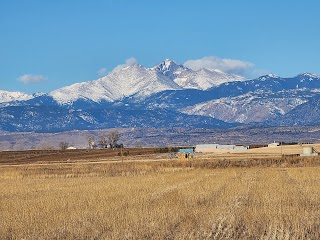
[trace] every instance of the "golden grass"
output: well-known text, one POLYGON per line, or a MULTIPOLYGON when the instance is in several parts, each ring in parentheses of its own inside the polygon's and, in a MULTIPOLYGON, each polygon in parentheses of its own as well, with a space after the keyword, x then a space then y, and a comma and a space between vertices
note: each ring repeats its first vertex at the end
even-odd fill
POLYGON ((290 168, 281 167, 281 164, 267 168, 260 164, 243 167, 230 164, 226 166, 221 163, 196 160, 198 161, 167 161, 91 164, 68 164, 0 167, 0 239, 320 239, 320 166, 309 167, 301 159, 297 168, 293 163, 290 168))

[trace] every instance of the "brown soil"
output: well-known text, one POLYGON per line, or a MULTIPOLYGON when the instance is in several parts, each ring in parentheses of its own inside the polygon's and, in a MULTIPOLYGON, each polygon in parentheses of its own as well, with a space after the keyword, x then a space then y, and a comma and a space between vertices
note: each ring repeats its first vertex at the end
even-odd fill
POLYGON ((121 154, 124 156, 138 156, 154 154, 156 149, 150 148, 124 148, 122 154, 120 149, 111 150, 113 149, 94 149, 90 150, 86 149, 68 150, 63 151, 59 150, 39 150, 17 151, 6 151, 0 152, 0 164, 3 165, 19 164, 42 163, 70 162, 81 161, 90 161, 113 160, 117 160, 121 159, 121 154))

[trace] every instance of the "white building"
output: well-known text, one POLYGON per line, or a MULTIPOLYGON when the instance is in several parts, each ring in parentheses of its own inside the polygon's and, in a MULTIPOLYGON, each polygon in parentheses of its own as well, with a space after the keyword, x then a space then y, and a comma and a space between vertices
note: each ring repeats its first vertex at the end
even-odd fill
POLYGON ((201 145, 196 145, 195 151, 198 152, 206 153, 207 152, 214 152, 218 150, 230 150, 239 151, 248 150, 249 148, 248 146, 244 146, 230 145, 210 144, 199 144, 201 145))
POLYGON ((280 143, 279 142, 276 142, 268 144, 268 147, 275 147, 280 146, 280 143))
POLYGON ((66 149, 68 150, 76 150, 78 148, 71 146, 66 149))

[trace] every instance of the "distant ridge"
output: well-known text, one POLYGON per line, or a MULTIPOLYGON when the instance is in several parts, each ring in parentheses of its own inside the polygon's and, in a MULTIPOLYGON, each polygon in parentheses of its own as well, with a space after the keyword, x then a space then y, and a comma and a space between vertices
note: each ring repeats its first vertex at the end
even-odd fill
POLYGON ((8 91, 0 90, 0 103, 3 103, 15 101, 20 101, 32 99, 34 97, 31 95, 29 95, 25 93, 19 92, 12 92, 8 91))
POLYGON ((318 118, 320 110, 320 76, 315 74, 303 73, 291 78, 283 78, 274 74, 270 74, 253 79, 246 79, 240 76, 224 73, 218 70, 202 69, 194 71, 170 59, 166 60, 151 68, 146 68, 136 63, 114 70, 104 77, 91 81, 78 83, 58 89, 47 94, 36 94, 30 95, 18 92, 0 91, 0 130, 17 131, 56 131, 80 129, 94 129, 114 127, 172 127, 227 128, 244 124, 264 126, 291 126, 320 125, 318 118))

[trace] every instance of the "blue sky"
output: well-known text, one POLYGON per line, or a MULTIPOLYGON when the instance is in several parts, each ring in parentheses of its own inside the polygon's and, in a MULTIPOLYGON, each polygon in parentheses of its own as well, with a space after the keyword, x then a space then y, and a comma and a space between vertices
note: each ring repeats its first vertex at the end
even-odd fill
POLYGON ((73 83, 92 80, 99 78, 99 71, 109 72, 118 65, 133 57, 142 65, 150 67, 167 58, 183 63, 189 60, 197 60, 201 64, 203 60, 220 61, 224 59, 239 60, 234 62, 230 61, 226 64, 241 64, 241 75, 254 76, 271 72, 284 77, 297 75, 302 72, 309 72, 320 74, 319 56, 320 50, 319 12, 320 4, 315 0, 294 1, 280 0, 259 1, 253 0, 175 0, 154 1, 150 0, 94 0, 57 0, 53 1, 35 0, 0 0, 0 90, 21 91, 29 93, 50 91, 73 83))

